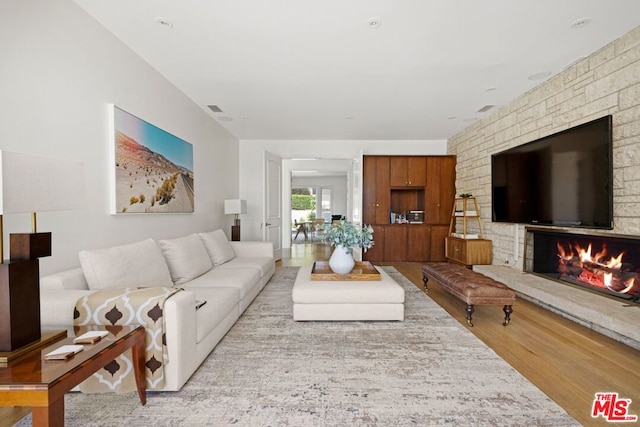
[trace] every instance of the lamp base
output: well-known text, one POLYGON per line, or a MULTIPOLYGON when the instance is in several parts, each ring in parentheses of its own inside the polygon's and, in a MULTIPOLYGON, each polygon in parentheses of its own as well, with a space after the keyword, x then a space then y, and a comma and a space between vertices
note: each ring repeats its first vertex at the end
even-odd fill
POLYGON ((0 352, 6 352, 14 351, 41 338, 39 279, 39 259, 8 261, 0 265, 0 352))
POLYGON ((12 261, 17 260, 27 260, 42 257, 51 256, 52 240, 52 236, 51 232, 40 232, 36 233, 10 233, 10 258, 12 261))
POLYGON ((231 240, 234 241, 240 241, 240 225, 233 225, 231 228, 232 232, 231 233, 231 240))

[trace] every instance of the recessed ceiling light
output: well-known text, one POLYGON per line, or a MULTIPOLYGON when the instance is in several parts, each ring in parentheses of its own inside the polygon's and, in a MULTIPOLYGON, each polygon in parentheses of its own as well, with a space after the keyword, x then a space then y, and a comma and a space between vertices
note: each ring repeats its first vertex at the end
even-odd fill
POLYGON ((541 80, 547 78, 552 73, 549 71, 540 71, 542 72, 537 72, 528 76, 528 79, 531 80, 541 80))
POLYGON ((447 117, 449 120, 453 120, 457 118, 456 116, 451 116, 447 117))
POLYGON ((577 29, 582 28, 587 25, 591 22, 591 18, 587 17, 582 17, 573 22, 570 26, 573 29, 577 29))
POLYGON ((492 92, 497 90, 497 87, 496 87, 490 86, 492 87, 487 87, 485 90, 488 92, 492 92))
POLYGON ((382 20, 378 17, 372 17, 367 20, 367 26, 371 29, 375 29, 380 28, 382 24, 382 20))
POLYGON ((166 28, 173 28, 173 24, 171 21, 166 18, 162 17, 157 17, 154 19, 156 23, 165 27, 166 28))
POLYGON ((216 105, 208 105, 207 107, 212 111, 215 113, 221 113, 222 111, 220 107, 216 105))
POLYGON ((232 122, 233 120, 233 118, 228 116, 221 116, 217 117, 217 120, 224 122, 232 122))

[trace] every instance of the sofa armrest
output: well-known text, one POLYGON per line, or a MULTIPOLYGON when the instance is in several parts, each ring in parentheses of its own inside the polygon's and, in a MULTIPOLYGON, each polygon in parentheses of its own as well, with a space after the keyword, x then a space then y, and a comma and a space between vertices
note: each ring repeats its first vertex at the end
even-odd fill
POLYGON ((274 258, 274 253, 273 246, 272 242, 254 241, 232 241, 228 243, 230 243, 237 257, 269 257, 274 258))
POLYGON ((69 290, 41 289, 40 294, 40 305, 41 325, 44 327, 61 327, 68 328, 73 326, 73 317, 75 305, 77 300, 93 292, 89 290, 69 290))

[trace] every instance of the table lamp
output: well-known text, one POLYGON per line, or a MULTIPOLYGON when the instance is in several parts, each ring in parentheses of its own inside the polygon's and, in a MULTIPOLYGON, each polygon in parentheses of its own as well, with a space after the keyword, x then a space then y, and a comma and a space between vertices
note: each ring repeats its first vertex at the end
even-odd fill
POLYGON ((225 214, 235 214, 234 224, 232 227, 232 231, 231 235, 232 237, 231 241, 240 241, 240 219, 239 215, 246 213, 247 207, 246 200, 236 199, 229 199, 224 201, 225 210, 225 214))
POLYGON ((38 257, 51 256, 51 232, 42 233, 37 231, 36 212, 75 209, 81 208, 85 204, 84 173, 82 163, 0 150, 0 352, 12 352, 41 339, 39 284, 39 262, 38 257), (4 260, 4 232, 1 220, 5 214, 31 213, 32 233, 24 233, 10 234, 10 260, 4 260))

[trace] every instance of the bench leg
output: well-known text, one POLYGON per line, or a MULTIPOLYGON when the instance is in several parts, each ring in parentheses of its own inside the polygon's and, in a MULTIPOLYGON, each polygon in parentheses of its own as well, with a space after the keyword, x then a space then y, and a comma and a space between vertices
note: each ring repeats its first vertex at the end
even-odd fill
POLYGON ((429 289, 428 288, 428 278, 424 273, 423 275, 423 281, 425 290, 428 294, 429 289))
POLYGON ((473 305, 469 304, 467 304, 466 307, 466 317, 468 326, 473 327, 472 320, 472 313, 474 312, 474 308, 473 305))
POLYGON ((512 306, 510 305, 505 305, 503 308, 503 310, 505 314, 505 319, 503 325, 506 326, 509 324, 510 320, 510 316, 513 311, 512 306))

